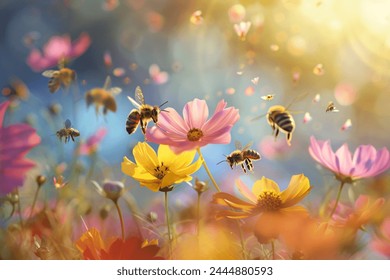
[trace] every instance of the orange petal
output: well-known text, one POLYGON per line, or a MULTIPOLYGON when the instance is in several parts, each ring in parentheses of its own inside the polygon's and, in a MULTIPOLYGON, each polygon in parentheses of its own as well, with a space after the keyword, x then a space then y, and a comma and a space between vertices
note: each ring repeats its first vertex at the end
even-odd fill
POLYGON ((310 185, 308 178, 302 174, 298 174, 300 175, 294 175, 291 179, 288 188, 281 192, 282 206, 284 208, 289 207, 296 204, 302 200, 309 192, 311 188, 310 185))
POLYGON ((233 208, 242 210, 247 212, 256 207, 252 204, 244 201, 234 196, 227 193, 221 192, 218 193, 214 194, 212 202, 220 205, 229 206, 233 208))
POLYGON ((218 220, 223 218, 238 219, 246 218, 250 216, 250 214, 249 213, 241 212, 237 212, 230 210, 221 210, 216 213, 215 218, 218 220))
POLYGON ((257 198, 249 189, 240 179, 237 179, 236 182, 236 184, 240 193, 249 200, 253 202, 253 203, 257 203, 257 198))
POLYGON ((100 259, 100 255, 102 250, 104 250, 105 246, 100 234, 101 233, 97 230, 98 229, 92 228, 91 229, 84 233, 76 242, 76 246, 86 259, 93 259, 97 260, 100 259))

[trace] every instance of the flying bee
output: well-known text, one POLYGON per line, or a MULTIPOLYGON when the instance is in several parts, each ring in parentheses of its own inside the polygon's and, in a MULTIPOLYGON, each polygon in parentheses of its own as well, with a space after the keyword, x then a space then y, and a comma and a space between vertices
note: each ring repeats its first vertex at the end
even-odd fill
POLYGON ((64 66, 64 63, 59 63, 59 70, 46 70, 41 74, 45 77, 50 78, 48 85, 49 90, 51 93, 55 93, 61 86, 66 89, 67 88, 75 81, 76 77, 76 72, 73 70, 64 66))
POLYGON ((129 114, 127 118, 126 125, 126 131, 130 134, 135 132, 139 124, 140 124, 143 134, 145 134, 148 123, 152 121, 157 124, 158 122, 158 116, 161 110, 160 108, 167 103, 167 101, 159 106, 152 106, 145 103, 143 93, 140 87, 138 85, 135 90, 135 100, 128 96, 129 101, 137 108, 132 110, 129 114))
POLYGON ((95 104, 95 110, 97 116, 99 113, 99 109, 102 105, 103 109, 103 114, 106 115, 108 111, 116 112, 117 108, 116 102, 114 97, 118 94, 121 93, 122 89, 118 87, 109 88, 111 84, 111 79, 108 75, 105 82, 103 88, 94 88, 88 91, 85 96, 86 102, 88 108, 91 104, 95 104))
POLYGON ((261 100, 262 99, 266 101, 268 101, 273 100, 275 95, 270 94, 268 95, 261 96, 261 100))
MULTIPOLYGON (((292 135, 295 129, 295 121, 291 113, 287 109, 297 100, 295 99, 308 95, 306 94, 295 97, 287 107, 281 105, 277 105, 271 106, 266 114, 254 118, 252 121, 266 116, 268 124, 272 127, 273 133, 276 139, 280 131, 286 134, 286 140, 288 145, 291 146, 292 135)), ((297 113, 299 112, 294 112, 297 113)))
POLYGON ((333 102, 331 100, 328 104, 327 109, 326 107, 326 112, 339 112, 339 110, 335 107, 333 102))
POLYGON ((63 136, 65 139, 65 143, 69 142, 69 141, 71 138, 73 142, 74 140, 74 138, 80 136, 80 132, 78 130, 71 127, 71 122, 68 118, 65 122, 65 127, 61 129, 56 132, 57 137, 62 141, 63 136))
POLYGON ((235 144, 236 150, 231 153, 227 156, 225 160, 221 161, 216 164, 219 164, 226 161, 230 166, 232 170, 235 165, 240 165, 245 174, 248 171, 253 171, 253 166, 252 161, 256 160, 260 160, 261 158, 260 154, 256 151, 251 149, 247 149, 251 146, 251 143, 247 144, 243 149, 240 142, 236 140, 235 144))

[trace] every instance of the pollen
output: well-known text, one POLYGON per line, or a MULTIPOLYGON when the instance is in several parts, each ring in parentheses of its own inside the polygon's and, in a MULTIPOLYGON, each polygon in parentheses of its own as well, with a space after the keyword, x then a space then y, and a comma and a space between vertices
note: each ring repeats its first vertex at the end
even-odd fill
POLYGON ((266 211, 274 211, 280 209, 280 207, 282 203, 282 201, 279 194, 276 193, 271 191, 265 191, 259 195, 257 205, 261 210, 266 211))
POLYGON ((187 138, 189 141, 193 141, 194 142, 199 140, 203 137, 203 133, 200 129, 194 128, 190 130, 189 131, 187 134, 187 138))

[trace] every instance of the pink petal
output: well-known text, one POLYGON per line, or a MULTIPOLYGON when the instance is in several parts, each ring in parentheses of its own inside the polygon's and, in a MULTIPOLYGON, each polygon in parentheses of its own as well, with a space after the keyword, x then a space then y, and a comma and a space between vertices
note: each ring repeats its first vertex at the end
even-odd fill
POLYGON ((335 167, 335 162, 330 159, 326 158, 324 153, 323 152, 323 148, 327 145, 329 150, 330 147, 328 142, 318 140, 318 142, 312 135, 310 139, 311 143, 309 148, 309 152, 312 157, 319 163, 332 171, 336 172, 338 171, 336 165, 335 167))
POLYGON ((50 60, 58 62, 61 58, 68 57, 70 53, 71 49, 71 41, 69 36, 67 35, 63 35, 65 36, 55 36, 51 37, 47 44, 44 46, 43 50, 44 56, 50 60))
POLYGON ((233 107, 229 107, 229 108, 222 110, 215 114, 203 125, 202 130, 205 135, 209 135, 214 133, 220 129, 226 126, 232 126, 238 121, 239 117, 239 111, 233 107))
POLYGON ((336 152, 336 164, 340 173, 346 175, 350 175, 350 173, 353 167, 352 162, 351 153, 349 149, 347 144, 343 144, 336 152))
POLYGON ((2 167, 0 170, 0 183, 1 181, 0 190, 0 194, 4 195, 12 191, 17 188, 22 186, 25 178, 25 173, 35 166, 35 164, 33 161, 26 159, 17 159, 19 160, 9 163, 1 163, 2 167))
POLYGON ((155 143, 168 145, 172 146, 173 145, 179 145, 181 141, 182 142, 188 141, 186 140, 188 139, 183 137, 179 137, 176 135, 172 134, 168 134, 163 130, 157 126, 153 126, 153 127, 147 129, 146 134, 146 140, 155 143))
POLYGON ((231 136, 230 132, 232 128, 232 126, 226 126, 221 129, 214 132, 213 134, 204 136, 201 140, 207 143, 220 144, 227 144, 231 142, 231 136))
MULTIPOLYGON (((2 128, 3 124, 4 116, 7 109, 11 102, 10 101, 6 101, 0 104, 0 128, 2 128)), ((1 138, 1 134, 0 136, 1 138)))
POLYGON ((78 57, 84 53, 89 47, 91 43, 91 41, 90 36, 86 33, 82 33, 77 40, 73 42, 73 45, 69 53, 69 58, 74 58, 78 57))
POLYGON ((186 141, 188 142, 183 142, 183 143, 179 145, 175 144, 174 146, 170 146, 171 149, 174 153, 179 154, 185 151, 189 151, 194 150, 199 147, 205 146, 207 143, 198 142, 194 142, 186 141))
POLYGON ((203 125, 206 121, 208 117, 209 114, 208 107, 205 100, 201 100, 196 98, 192 101, 187 103, 184 108, 183 110, 183 114, 184 120, 187 124, 190 129, 195 128, 201 129, 203 125))
POLYGON ((166 72, 161 72, 156 75, 151 76, 154 83, 159 85, 162 84, 166 83, 167 82, 169 78, 169 74, 166 72))
POLYGON ((377 156, 371 167, 371 169, 367 172, 367 176, 374 176, 378 175, 383 172, 390 168, 390 158, 389 151, 385 148, 383 148, 377 152, 376 156, 377 156))
POLYGON ((33 49, 27 58, 26 62, 27 64, 33 71, 38 72, 46 69, 56 64, 56 62, 53 63, 53 62, 46 58, 42 56, 40 51, 36 49, 33 49))
POLYGON ((183 118, 179 115, 175 109, 171 108, 165 108, 166 112, 161 112, 159 116, 159 120, 158 125, 160 128, 168 133, 173 133, 179 136, 186 137, 189 130, 190 130, 186 123, 184 122, 183 118))
POLYGON ((1 146, 0 150, 3 150, 2 154, 8 155, 6 154, 12 155, 19 154, 19 156, 23 156, 26 153, 32 148, 39 144, 41 140, 39 136, 35 133, 35 129, 26 124, 16 124, 5 128, 1 128, 0 142, 1 146))
POLYGON ((322 149, 321 153, 323 161, 326 163, 329 169, 335 172, 338 172, 338 169, 336 165, 336 158, 334 153, 330 145, 330 143, 329 141, 325 141, 323 146, 322 149))

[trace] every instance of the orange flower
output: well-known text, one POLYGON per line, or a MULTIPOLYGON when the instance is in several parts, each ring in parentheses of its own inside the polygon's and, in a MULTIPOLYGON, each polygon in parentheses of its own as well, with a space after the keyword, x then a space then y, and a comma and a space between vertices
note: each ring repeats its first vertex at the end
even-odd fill
POLYGON ((236 183, 241 194, 250 201, 245 201, 227 193, 220 192, 213 196, 213 202, 222 205, 229 206, 231 210, 222 210, 217 213, 216 218, 219 219, 224 217, 232 219, 237 219, 246 218, 261 214, 257 222, 255 229, 255 234, 260 243, 266 243, 275 238, 284 230, 284 228, 293 217, 305 218, 308 214, 304 207, 296 205, 308 194, 311 189, 308 178, 301 174, 292 176, 291 180, 287 189, 280 191, 279 186, 272 180, 262 177, 262 179, 255 182, 251 191, 245 186, 241 180, 237 180, 236 183))
POLYGON ((83 234, 76 243, 76 246, 83 255, 84 259, 95 260, 151 260, 149 259, 157 260, 163 258, 156 256, 156 255, 160 249, 155 241, 151 241, 143 240, 137 237, 130 237, 125 240, 119 238, 115 238, 110 242, 105 242, 101 237, 100 233, 97 229, 93 228, 83 234))

